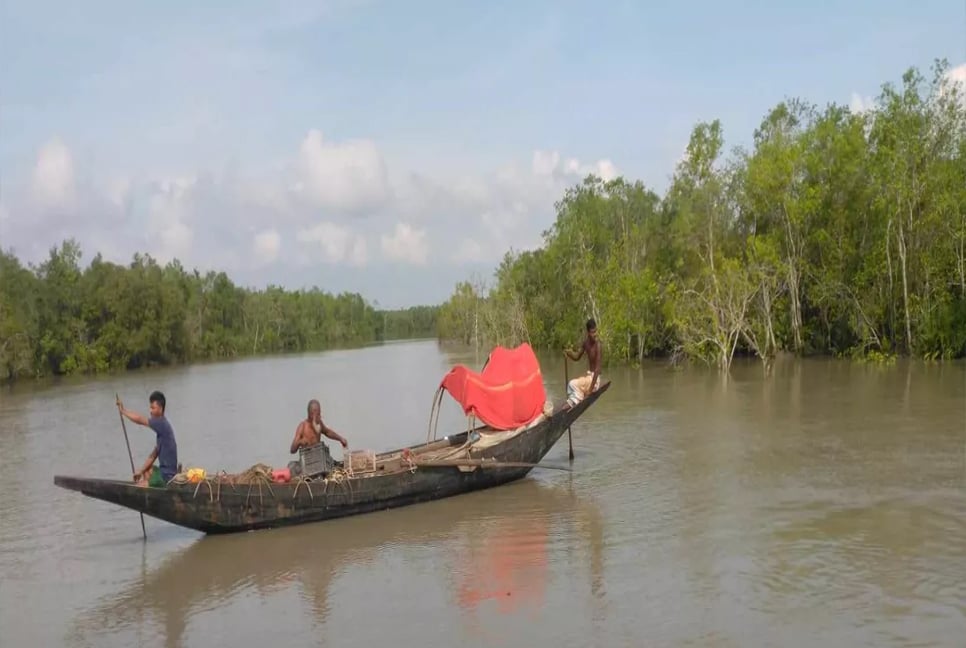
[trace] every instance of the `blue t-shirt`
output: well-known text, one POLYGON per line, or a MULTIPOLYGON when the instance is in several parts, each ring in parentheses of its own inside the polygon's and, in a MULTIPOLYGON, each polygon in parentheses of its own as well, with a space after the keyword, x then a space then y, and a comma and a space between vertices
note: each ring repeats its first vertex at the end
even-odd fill
POLYGON ((149 418, 149 426, 156 434, 157 439, 156 446, 158 450, 158 458, 161 475, 167 483, 177 472, 177 446, 173 429, 166 417, 162 416, 149 418))

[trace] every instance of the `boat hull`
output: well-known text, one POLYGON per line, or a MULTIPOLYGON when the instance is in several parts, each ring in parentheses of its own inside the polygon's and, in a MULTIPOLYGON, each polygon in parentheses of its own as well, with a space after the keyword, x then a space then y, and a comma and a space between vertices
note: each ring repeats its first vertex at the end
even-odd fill
MULTIPOLYGON (((171 484, 163 488, 140 487, 126 481, 55 475, 55 485, 101 500, 129 508, 164 521, 210 534, 222 534, 316 522, 435 500, 506 484, 526 476, 533 467, 464 466, 419 466, 412 469, 349 479, 343 481, 233 484, 211 480, 198 483, 171 484)), ((573 409, 558 411, 540 423, 502 442, 484 449, 474 457, 501 462, 538 463, 568 429, 610 386, 607 382, 573 409)), ((451 445, 458 446, 466 440, 467 431, 447 438, 451 445)))

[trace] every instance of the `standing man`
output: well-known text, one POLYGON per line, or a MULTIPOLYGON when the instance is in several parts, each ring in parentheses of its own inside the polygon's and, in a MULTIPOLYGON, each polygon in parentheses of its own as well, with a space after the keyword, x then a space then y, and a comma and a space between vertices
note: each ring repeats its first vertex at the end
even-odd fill
POLYGON ((307 418, 299 423, 290 447, 290 454, 296 454, 300 448, 307 448, 319 444, 322 435, 339 442, 345 449, 348 445, 346 439, 330 428, 322 420, 319 400, 311 399, 307 407, 307 418))
POLYGON ((143 415, 125 409, 121 400, 117 398, 117 406, 121 415, 137 424, 149 427, 156 433, 156 445, 141 470, 132 475, 136 485, 163 488, 178 472, 177 446, 173 428, 165 416, 166 400, 162 392, 154 390, 149 397, 149 404, 150 419, 146 419, 143 415), (160 461, 158 465, 153 464, 156 459, 160 461))
POLYGON ((591 318, 586 321, 586 336, 583 341, 579 352, 575 354, 568 349, 564 349, 565 356, 576 362, 586 353, 588 360, 588 372, 584 375, 570 380, 567 387, 568 398, 566 404, 567 409, 574 406, 599 387, 602 357, 602 348, 597 336, 597 328, 595 320, 591 318))
MULTIPOLYGON (((329 438, 338 441, 344 449, 348 446, 346 439, 330 428, 322 421, 320 404, 318 400, 312 398, 307 405, 307 417, 298 424, 294 437, 290 445, 290 453, 294 454, 305 448, 309 448, 321 443, 322 434, 329 438)), ((300 460, 288 462, 288 467, 293 477, 301 475, 303 467, 300 460)), ((322 443, 325 453, 330 457, 327 444, 322 443)))

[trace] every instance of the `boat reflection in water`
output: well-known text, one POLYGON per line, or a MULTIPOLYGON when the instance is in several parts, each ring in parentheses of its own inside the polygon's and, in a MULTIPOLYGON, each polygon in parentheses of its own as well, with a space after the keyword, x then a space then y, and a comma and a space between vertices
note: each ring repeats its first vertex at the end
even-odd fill
POLYGON ((459 575, 458 602, 461 608, 472 611, 486 602, 494 602, 498 611, 502 613, 518 612, 525 608, 536 610, 542 607, 547 579, 548 543, 552 520, 542 515, 530 518, 522 517, 501 520, 467 542, 460 559, 463 567, 459 575))
MULTIPOLYGON (((551 537, 568 556, 575 552, 589 556, 590 591, 598 592, 602 569, 602 518, 589 498, 575 495, 567 477, 546 484, 530 478, 501 488, 395 510, 281 530, 203 538, 119 592, 77 616, 67 638, 68 643, 102 643, 109 634, 114 642, 154 635, 151 645, 183 646, 188 627, 194 643, 208 643, 212 638, 206 624, 191 620, 212 610, 247 627, 253 641, 281 618, 292 632, 320 632, 334 605, 351 616, 365 616, 348 606, 379 610, 380 623, 408 625, 411 620, 405 605, 417 605, 427 578, 453 590, 442 595, 462 609, 470 630, 476 626, 474 612, 495 602, 497 614, 541 609, 544 603, 551 537), (259 620, 250 616, 248 598, 258 598, 259 620), (334 584, 338 592, 337 600, 329 600, 334 584), (241 610, 226 612, 237 604, 241 610)), ((338 634, 348 640, 351 630, 340 629, 338 634)))

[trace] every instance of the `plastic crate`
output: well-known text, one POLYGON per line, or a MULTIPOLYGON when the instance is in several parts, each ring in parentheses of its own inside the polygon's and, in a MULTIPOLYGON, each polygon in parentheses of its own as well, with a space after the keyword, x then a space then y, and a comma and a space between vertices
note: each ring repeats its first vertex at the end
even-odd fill
POLYGON ((375 452, 371 450, 357 450, 348 452, 347 451, 344 461, 346 469, 350 474, 375 472, 376 468, 376 463, 375 452))
POLYGON ((305 448, 301 448, 299 452, 303 475, 307 477, 313 477, 319 475, 328 475, 334 468, 334 460, 331 455, 327 446, 323 443, 321 443, 305 448))

